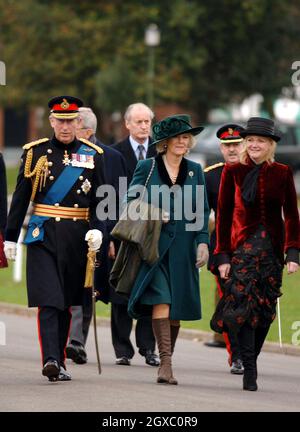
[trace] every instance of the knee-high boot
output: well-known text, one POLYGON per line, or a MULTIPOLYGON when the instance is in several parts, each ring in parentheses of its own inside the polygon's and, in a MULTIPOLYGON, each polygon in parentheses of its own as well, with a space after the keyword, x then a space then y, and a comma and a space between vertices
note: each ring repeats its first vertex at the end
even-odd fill
POLYGON ((171 355, 173 355, 176 342, 177 338, 179 333, 180 325, 175 326, 171 324, 170 326, 171 336, 171 355))
POLYGON ((160 366, 158 372, 157 384, 158 383, 172 384, 177 385, 177 380, 173 376, 171 360, 171 331, 170 320, 167 318, 161 318, 157 319, 152 320, 153 331, 156 339, 159 352, 160 360, 160 366))
POLYGON ((255 330, 246 322, 241 328, 238 334, 238 338, 244 367, 243 386, 243 390, 256 391, 257 389, 257 385, 256 381, 257 377, 256 368, 255 345, 255 336, 254 338, 255 330))
POLYGON ((255 364, 256 370, 255 368, 256 375, 256 379, 257 377, 257 359, 260 353, 265 340, 267 335, 270 328, 270 324, 266 325, 268 326, 262 327, 257 327, 255 331, 255 364))

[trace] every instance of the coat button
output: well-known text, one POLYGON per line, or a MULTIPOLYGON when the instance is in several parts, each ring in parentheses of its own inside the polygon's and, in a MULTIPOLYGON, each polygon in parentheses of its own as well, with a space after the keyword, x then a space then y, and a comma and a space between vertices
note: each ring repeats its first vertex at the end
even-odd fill
POLYGON ((52 182, 54 180, 54 176, 50 176, 49 178, 52 182))
POLYGON ((51 154, 52 153, 52 149, 48 149, 47 152, 49 154, 51 154))
POLYGON ((53 204, 57 207, 59 207, 60 204, 58 203, 53 204))
POLYGON ((169 233, 169 237, 172 238, 174 237, 174 233, 169 233))
POLYGON ((75 218, 74 216, 73 221, 75 221, 76 223, 77 219, 76 216, 75 218))
POLYGON ((59 217, 57 217, 55 218, 56 222, 58 222, 62 219, 59 217))
POLYGON ((53 162, 49 161, 48 164, 48 166, 51 166, 49 167, 53 166, 53 162))
POLYGON ((78 204, 74 204, 74 207, 77 208, 80 206, 78 204))
POLYGON ((83 180, 83 176, 79 176, 79 180, 83 180))
POLYGON ((77 194, 80 194, 81 192, 81 190, 79 188, 77 191, 77 194))

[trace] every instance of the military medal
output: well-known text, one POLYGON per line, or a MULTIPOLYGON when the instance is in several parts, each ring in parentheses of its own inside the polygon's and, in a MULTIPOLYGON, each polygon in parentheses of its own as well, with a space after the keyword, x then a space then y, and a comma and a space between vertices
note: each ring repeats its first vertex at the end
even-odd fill
POLYGON ((71 165, 74 167, 80 167, 84 168, 93 169, 94 167, 94 158, 92 155, 88 155, 82 154, 74 153, 70 156, 72 157, 71 165))
POLYGON ((36 227, 32 232, 32 236, 33 238, 37 238, 39 236, 40 232, 39 227, 36 227))
POLYGON ((62 162, 65 166, 67 166, 71 163, 71 159, 70 161, 69 156, 66 150, 65 149, 64 158, 62 162))
POLYGON ((90 191, 91 187, 91 184, 87 178, 83 183, 81 187, 82 191, 86 194, 90 191))

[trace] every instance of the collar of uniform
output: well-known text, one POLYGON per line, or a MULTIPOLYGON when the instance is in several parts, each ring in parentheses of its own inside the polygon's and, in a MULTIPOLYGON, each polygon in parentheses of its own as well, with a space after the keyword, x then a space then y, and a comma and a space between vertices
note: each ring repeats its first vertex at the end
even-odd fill
POLYGON ((78 143, 79 142, 75 139, 71 142, 67 144, 65 144, 58 140, 55 135, 54 135, 51 141, 56 147, 63 149, 74 149, 78 143))
MULTIPOLYGON (((141 145, 141 144, 136 141, 132 136, 129 136, 129 140, 131 145, 133 149, 135 154, 137 154, 138 146, 141 145)), ((145 152, 145 158, 148 150, 149 141, 149 138, 147 138, 142 145, 144 146, 145 152)))

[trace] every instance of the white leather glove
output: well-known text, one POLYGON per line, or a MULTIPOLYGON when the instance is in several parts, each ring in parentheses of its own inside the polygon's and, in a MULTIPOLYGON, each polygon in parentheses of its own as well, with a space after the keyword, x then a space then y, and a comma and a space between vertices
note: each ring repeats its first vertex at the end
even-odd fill
POLYGON ((17 250, 17 243, 15 242, 9 241, 5 241, 4 244, 4 252, 7 259, 10 260, 15 261, 17 250))
POLYGON ((197 250, 196 267, 199 268, 203 266, 207 263, 209 257, 209 253, 207 244, 205 243, 200 243, 198 246, 197 250))
POLYGON ((163 210, 162 215, 162 222, 164 223, 168 223, 170 219, 170 214, 166 211, 163 210))
POLYGON ((88 247, 93 251, 97 251, 100 249, 102 242, 103 235, 101 231, 96 229, 92 229, 94 230, 89 230, 86 234, 85 239, 88 243, 88 247))

